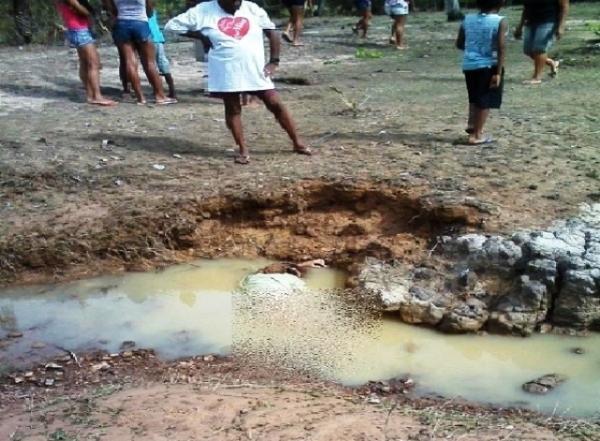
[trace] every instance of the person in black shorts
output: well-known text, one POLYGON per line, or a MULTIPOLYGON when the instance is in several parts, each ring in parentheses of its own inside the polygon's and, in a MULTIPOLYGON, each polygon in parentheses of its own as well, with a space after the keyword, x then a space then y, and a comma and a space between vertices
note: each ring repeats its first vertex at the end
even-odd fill
POLYGON ((305 0, 282 0, 284 6, 288 9, 290 16, 286 29, 282 34, 282 38, 286 41, 292 44, 292 46, 304 46, 300 41, 300 36, 303 29, 304 8, 305 0))
POLYGON ((477 145, 492 142, 492 138, 483 134, 483 129, 489 115, 490 109, 499 109, 502 101, 505 49, 505 40, 508 27, 505 18, 498 14, 504 0, 476 0, 481 12, 474 14, 467 14, 460 28, 456 43, 457 48, 463 50, 464 54, 462 66, 465 77, 469 100, 469 117, 466 131, 469 135, 468 144, 477 145))

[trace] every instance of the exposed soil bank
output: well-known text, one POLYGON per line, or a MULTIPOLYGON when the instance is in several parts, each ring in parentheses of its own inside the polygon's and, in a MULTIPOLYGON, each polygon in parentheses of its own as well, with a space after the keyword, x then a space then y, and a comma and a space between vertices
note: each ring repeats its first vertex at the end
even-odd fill
POLYGON ((409 262, 422 258, 429 244, 439 234, 483 223, 485 207, 470 198, 460 200, 420 195, 418 189, 408 191, 383 184, 353 183, 347 184, 305 181, 297 183, 292 189, 215 198, 178 200, 143 211, 134 207, 84 223, 81 229, 73 230, 71 225, 4 238, 0 243, 5 281, 22 282, 38 281, 51 277, 63 279, 74 276, 89 275, 110 271, 116 268, 135 269, 200 257, 251 257, 260 256, 281 260, 299 261, 314 258, 323 258, 339 267, 347 267, 367 256, 389 259, 399 258, 409 262))

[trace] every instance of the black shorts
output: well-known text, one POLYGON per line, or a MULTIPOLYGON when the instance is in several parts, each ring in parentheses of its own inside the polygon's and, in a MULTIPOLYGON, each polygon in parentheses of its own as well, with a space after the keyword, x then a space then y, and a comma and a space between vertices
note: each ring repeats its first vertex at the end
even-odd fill
POLYGON ((288 8, 295 7, 302 7, 303 9, 305 2, 305 0, 282 0, 283 5, 288 8))
POLYGON ((469 103, 474 105, 481 109, 498 109, 501 107, 503 91, 504 77, 504 71, 502 72, 500 86, 496 88, 490 88, 491 77, 497 73, 497 67, 472 70, 464 71, 469 100, 469 103))

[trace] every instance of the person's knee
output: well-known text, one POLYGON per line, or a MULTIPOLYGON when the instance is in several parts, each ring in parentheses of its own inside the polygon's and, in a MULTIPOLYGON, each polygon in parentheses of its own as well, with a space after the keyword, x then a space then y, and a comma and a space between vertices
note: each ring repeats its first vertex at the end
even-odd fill
POLYGON ((276 117, 282 114, 285 109, 284 105, 283 104, 280 100, 271 98, 264 101, 265 105, 269 111, 275 115, 276 117))

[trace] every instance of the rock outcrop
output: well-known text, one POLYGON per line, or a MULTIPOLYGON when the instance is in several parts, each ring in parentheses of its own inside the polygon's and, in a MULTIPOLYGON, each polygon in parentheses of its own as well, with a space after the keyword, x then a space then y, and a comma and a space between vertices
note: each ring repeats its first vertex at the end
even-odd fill
POLYGON ((560 222, 546 231, 521 231, 510 236, 470 234, 455 237, 444 236, 438 239, 442 253, 436 256, 438 265, 420 266, 409 266, 396 262, 386 263, 368 258, 357 277, 358 285, 376 299, 382 311, 397 312, 402 320, 408 323, 430 325, 446 332, 472 332, 484 329, 494 333, 531 334, 544 323, 580 330, 588 329, 600 330, 600 204, 584 207, 581 217, 560 222))

